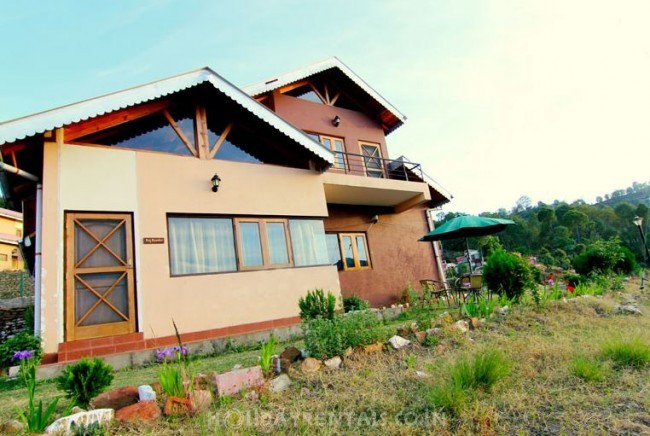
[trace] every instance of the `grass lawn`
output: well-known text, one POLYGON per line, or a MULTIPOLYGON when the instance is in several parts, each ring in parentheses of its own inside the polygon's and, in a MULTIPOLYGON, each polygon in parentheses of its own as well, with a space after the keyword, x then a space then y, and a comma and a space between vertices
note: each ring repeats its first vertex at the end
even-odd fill
MULTIPOLYGON (((194 418, 164 419, 152 427, 113 424, 109 434, 228 434, 255 433, 354 434, 374 432, 395 434, 650 434, 650 364, 626 366, 612 350, 612 342, 636 339, 641 348, 650 346, 650 301, 638 292, 638 282, 627 283, 625 292, 611 292, 602 297, 579 298, 568 302, 549 302, 545 307, 515 306, 507 316, 495 315, 480 329, 463 335, 446 328, 438 345, 427 348, 416 345, 404 350, 366 355, 355 354, 345 361, 343 369, 321 372, 313 376, 303 376, 297 368, 290 371, 294 386, 280 394, 261 393, 258 399, 229 398, 216 402, 212 409, 194 418), (431 399, 436 387, 449 385, 451 365, 491 350, 499 351, 509 372, 490 389, 478 388, 464 398, 454 410, 441 410, 431 399), (614 305, 634 298, 643 315, 614 315, 614 305)), ((197 360, 194 364, 198 372, 227 370, 237 363, 247 366, 255 364, 259 351, 243 351, 197 360)), ((14 408, 26 404, 25 390, 6 382, 0 389, 0 416, 2 420, 14 417, 14 408)), ((119 371, 113 383, 114 387, 155 381, 156 367, 119 371)), ((48 399, 57 394, 54 384, 45 382, 37 387, 37 396, 48 399)))

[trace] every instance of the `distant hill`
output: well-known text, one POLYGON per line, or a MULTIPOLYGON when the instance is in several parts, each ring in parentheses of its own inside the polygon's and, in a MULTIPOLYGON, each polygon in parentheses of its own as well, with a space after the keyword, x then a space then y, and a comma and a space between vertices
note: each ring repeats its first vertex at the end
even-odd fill
POLYGON ((650 182, 642 183, 634 182, 632 186, 625 189, 616 190, 609 194, 607 194, 602 197, 597 197, 596 204, 601 204, 613 207, 621 203, 639 204, 644 204, 650 206, 650 182))

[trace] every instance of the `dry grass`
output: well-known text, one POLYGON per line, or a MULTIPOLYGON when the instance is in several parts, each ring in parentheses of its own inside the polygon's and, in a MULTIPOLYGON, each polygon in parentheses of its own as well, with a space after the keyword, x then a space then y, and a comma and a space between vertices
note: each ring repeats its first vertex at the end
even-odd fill
MULTIPOLYGON (((339 371, 323 371, 308 378, 292 368, 290 375, 294 383, 288 391, 277 395, 261 392, 258 401, 236 398, 194 418, 163 420, 154 427, 115 425, 110 429, 111 434, 246 434, 269 433, 294 434, 362 434, 370 432, 395 434, 650 434, 650 368, 613 367, 602 380, 586 381, 574 375, 572 363, 576 358, 601 359, 601 347, 609 338, 637 338, 646 344, 650 344, 650 302, 638 293, 638 283, 631 282, 624 293, 610 293, 601 298, 589 297, 567 302, 550 302, 544 309, 528 306, 515 306, 509 316, 494 316, 483 329, 471 332, 464 338, 450 333, 444 336, 436 347, 430 348, 415 346, 407 350, 369 355, 353 355, 339 371), (449 367, 461 357, 497 349, 509 363, 510 373, 488 392, 478 391, 454 417, 437 410, 427 399, 432 388, 447 383, 449 367), (618 302, 635 298, 644 312, 643 316, 613 315, 613 308, 618 302), (426 378, 418 377, 416 370, 428 373, 426 378)), ((259 351, 251 351, 197 361, 198 370, 224 370, 236 363, 253 364, 259 351)), ((114 385, 152 381, 155 377, 155 368, 118 372, 114 385)), ((21 390, 12 389, 0 393, 0 417, 10 417, 12 408, 6 403, 24 394, 21 390)), ((55 395, 54 386, 46 383, 38 388, 43 395, 55 395)))

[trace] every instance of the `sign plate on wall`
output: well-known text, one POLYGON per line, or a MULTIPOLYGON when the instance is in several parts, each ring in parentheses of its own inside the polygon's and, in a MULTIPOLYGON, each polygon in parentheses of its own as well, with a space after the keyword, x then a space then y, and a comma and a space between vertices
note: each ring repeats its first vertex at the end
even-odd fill
POLYGON ((165 240, 163 237, 144 237, 143 240, 143 244, 164 244, 165 240))

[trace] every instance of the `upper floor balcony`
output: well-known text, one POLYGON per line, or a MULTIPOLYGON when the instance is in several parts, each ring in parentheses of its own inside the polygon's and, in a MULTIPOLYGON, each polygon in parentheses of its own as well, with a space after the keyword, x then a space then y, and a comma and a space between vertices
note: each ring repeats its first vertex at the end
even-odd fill
POLYGON ((324 175, 325 194, 328 203, 373 206, 393 207, 396 212, 400 212, 431 200, 433 195, 441 195, 428 183, 428 179, 422 170, 421 165, 404 159, 394 160, 382 158, 375 154, 360 154, 341 152, 335 152, 335 159, 334 164, 324 175))

